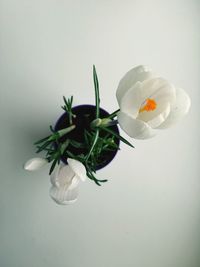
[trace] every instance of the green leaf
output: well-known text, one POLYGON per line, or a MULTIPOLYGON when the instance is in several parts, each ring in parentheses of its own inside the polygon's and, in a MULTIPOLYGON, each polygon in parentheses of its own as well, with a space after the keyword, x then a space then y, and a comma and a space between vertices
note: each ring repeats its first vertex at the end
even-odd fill
POLYGON ((58 158, 60 153, 58 152, 60 151, 56 151, 50 154, 48 155, 50 155, 49 160, 51 161, 58 158))
POLYGON ((89 141, 86 129, 84 132, 84 138, 87 145, 89 145, 89 141))
POLYGON ((70 104, 72 108, 73 99, 73 96, 71 96, 70 100, 70 104))
POLYGON ((93 78, 95 90, 95 96, 96 112, 96 119, 99 118, 100 108, 100 104, 99 89, 99 84, 97 75, 95 65, 93 65, 93 78))
POLYGON ((97 142, 99 135, 99 129, 96 129, 95 136, 94 136, 92 145, 89 152, 86 156, 85 159, 85 161, 86 163, 89 158, 91 154, 92 153, 95 146, 97 142))
POLYGON ((98 181, 92 174, 93 173, 87 172, 87 176, 92 180, 99 186, 101 186, 101 185, 98 181))
POLYGON ((70 140, 68 139, 63 143, 61 144, 60 151, 61 155, 63 155, 70 142, 70 140))
POLYGON ((85 148, 85 145, 82 143, 78 142, 74 140, 70 140, 70 143, 73 147, 78 148, 85 148))
POLYGON ((119 139, 126 144, 133 148, 134 148, 134 146, 124 138, 112 130, 106 127, 101 127, 100 129, 104 130, 115 136, 115 137, 119 139))
POLYGON ((68 156, 72 158, 76 159, 76 156, 72 153, 70 151, 66 151, 67 156, 68 156))
POLYGON ((35 152, 38 153, 42 151, 42 150, 46 149, 47 145, 48 147, 50 143, 49 142, 48 140, 47 142, 46 142, 41 146, 37 146, 38 150, 35 152))
POLYGON ((72 125, 68 127, 60 130, 55 133, 55 138, 59 138, 70 132, 75 129, 76 126, 74 125, 72 125))
POLYGON ((72 117, 76 117, 75 116, 72 112, 72 106, 73 100, 73 96, 69 97, 71 98, 66 99, 64 95, 63 98, 65 105, 60 107, 62 107, 62 109, 64 109, 68 114, 69 120, 69 124, 72 125, 72 117))
POLYGON ((50 176, 53 171, 55 167, 58 160, 58 158, 56 158, 53 162, 50 169, 49 174, 50 176))
POLYGON ((110 114, 107 118, 110 118, 111 119, 117 116, 117 113, 121 110, 119 109, 110 114))
POLYGON ((66 106, 68 105, 68 103, 65 96, 63 96, 63 99, 66 106))
POLYGON ((101 180, 98 179, 98 183, 99 182, 103 183, 109 181, 107 179, 101 180))
POLYGON ((40 141, 35 142, 34 145, 36 145, 41 143, 47 140, 50 136, 48 136, 44 138, 39 140, 40 141))

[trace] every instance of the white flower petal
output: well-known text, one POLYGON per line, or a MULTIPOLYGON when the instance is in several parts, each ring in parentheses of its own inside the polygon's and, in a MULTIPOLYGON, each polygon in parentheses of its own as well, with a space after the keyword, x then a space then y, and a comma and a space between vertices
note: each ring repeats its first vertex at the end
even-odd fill
POLYGON ((153 137, 155 134, 150 126, 146 123, 140 120, 132 118, 132 117, 127 114, 119 111, 117 115, 120 127, 131 137, 135 138, 136 139, 147 139, 153 137))
POLYGON ((170 112, 170 105, 171 104, 167 103, 163 110, 159 115, 154 117, 153 119, 147 122, 150 127, 152 128, 156 128, 164 122, 168 116, 170 112))
POLYGON ((68 187, 71 185, 73 177, 75 176, 75 174, 71 168, 70 169, 69 165, 66 165, 62 163, 61 164, 57 166, 51 175, 50 178, 52 185, 59 187, 65 186, 68 185, 68 187))
POLYGON ((141 94, 142 102, 146 101, 146 99, 153 99, 157 102, 167 102, 172 103, 175 99, 176 94, 175 89, 175 87, 166 80, 160 77, 158 78, 154 78, 143 82, 142 85, 141 94))
POLYGON ((43 158, 39 158, 39 157, 37 158, 32 158, 27 161, 24 165, 24 169, 30 171, 34 171, 39 169, 46 165, 49 162, 45 159, 43 158))
POLYGON ((140 107, 143 100, 142 101, 141 94, 142 94, 141 91, 142 84, 141 82, 137 82, 127 91, 121 99, 119 104, 121 112, 127 113, 132 116, 136 118, 138 114, 139 110, 140 107))
POLYGON ((171 106, 171 111, 169 115, 165 121, 157 128, 162 129, 164 129, 172 126, 178 122, 187 114, 189 110, 191 105, 191 101, 189 96, 188 95, 184 90, 180 88, 176 88, 176 99, 172 105, 171 106))
POLYGON ((60 164, 56 166, 50 176, 50 180, 52 185, 55 186, 59 186, 59 184, 57 180, 57 178, 59 174, 60 170, 64 165, 61 161, 60 164))
POLYGON ((135 83, 139 81, 142 82, 148 79, 155 77, 155 76, 151 71, 151 70, 146 67, 141 65, 142 66, 138 66, 132 69, 124 75, 124 76, 120 81, 117 89, 116 96, 119 104, 121 101, 121 99, 124 95, 135 83))
POLYGON ((77 200, 78 194, 78 186, 76 187, 72 190, 66 190, 65 187, 59 188, 52 186, 49 193, 52 199, 58 204, 64 205, 68 204, 72 204, 73 203, 77 200))
POLYGON ((74 159, 68 158, 67 161, 69 165, 69 167, 73 170, 76 175, 77 176, 83 181, 87 180, 86 179, 86 170, 84 165, 80 162, 74 159))
POLYGON ((80 178, 79 177, 75 175, 72 179, 70 184, 68 188, 70 190, 75 189, 73 188, 77 187, 80 182, 80 178))

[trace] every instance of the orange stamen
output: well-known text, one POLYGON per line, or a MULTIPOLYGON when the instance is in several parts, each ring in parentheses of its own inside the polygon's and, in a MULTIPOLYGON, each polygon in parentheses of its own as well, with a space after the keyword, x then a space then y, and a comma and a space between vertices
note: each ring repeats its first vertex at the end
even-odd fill
POLYGON ((153 99, 148 98, 147 100, 146 98, 145 105, 139 109, 139 113, 144 112, 142 111, 147 111, 147 112, 155 110, 157 105, 156 101, 153 99))

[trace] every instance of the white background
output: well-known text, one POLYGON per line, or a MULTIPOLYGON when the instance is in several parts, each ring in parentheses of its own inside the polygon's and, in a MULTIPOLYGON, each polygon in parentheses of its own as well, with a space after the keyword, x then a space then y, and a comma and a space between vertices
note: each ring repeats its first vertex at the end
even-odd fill
POLYGON ((0 0, 0 7, 0 116, 1 122, 0 145, 0 267, 7 267, 161 267, 200 267, 199 251, 200 243, 200 191, 199 142, 200 70, 200 2, 196 0, 124 0, 98 0, 94 1, 86 0, 0 0), (35 155, 33 142, 48 134, 48 128, 61 115, 62 96, 74 95, 75 104, 94 103, 94 94, 92 78, 92 64, 96 65, 101 87, 101 106, 110 112, 118 108, 115 93, 119 80, 131 68, 140 64, 146 64, 176 85, 185 89, 191 97, 192 107, 187 117, 176 127, 159 133, 154 139, 142 141, 131 140, 136 147, 134 150, 121 143, 121 149, 114 161, 106 168, 98 172, 98 178, 108 178, 109 182, 100 188, 89 180, 82 185, 78 202, 70 206, 59 206, 51 200, 48 194, 50 185, 47 168, 41 171, 33 173, 26 172, 21 168, 24 162, 35 155))

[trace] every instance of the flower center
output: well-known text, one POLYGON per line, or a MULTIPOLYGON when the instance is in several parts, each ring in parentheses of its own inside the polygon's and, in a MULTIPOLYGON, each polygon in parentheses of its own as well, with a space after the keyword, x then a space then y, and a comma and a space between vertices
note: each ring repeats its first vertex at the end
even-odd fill
POLYGON ((153 99, 148 98, 148 99, 145 100, 144 105, 143 104, 139 110, 139 113, 146 111, 148 111, 146 112, 152 111, 156 109, 157 105, 156 101, 153 99))

